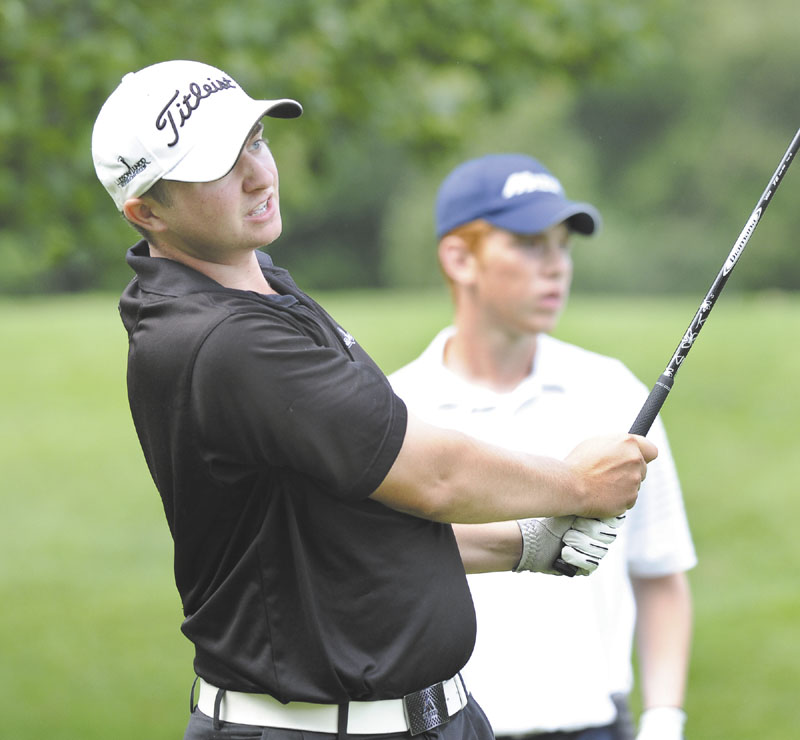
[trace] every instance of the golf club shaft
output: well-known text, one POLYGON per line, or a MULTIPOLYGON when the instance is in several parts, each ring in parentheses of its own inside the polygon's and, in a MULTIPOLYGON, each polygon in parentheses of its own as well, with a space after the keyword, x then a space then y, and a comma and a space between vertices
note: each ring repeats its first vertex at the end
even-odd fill
MULTIPOLYGON (((655 420, 673 385, 675 376, 696 340, 730 275, 777 189, 800 146, 800 130, 799 128, 766 188, 761 196, 709 290, 671 358, 666 368, 653 387, 629 431, 632 434, 646 436, 655 420)), ((554 569, 564 575, 573 576, 577 571, 576 567, 558 558, 553 565, 554 569)))

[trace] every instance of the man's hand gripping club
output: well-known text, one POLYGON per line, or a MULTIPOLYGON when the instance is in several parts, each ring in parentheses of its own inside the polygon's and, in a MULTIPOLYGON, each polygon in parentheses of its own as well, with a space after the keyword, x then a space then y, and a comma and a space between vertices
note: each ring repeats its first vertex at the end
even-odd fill
MULTIPOLYGON (((595 570, 616 538, 616 530, 625 520, 625 513, 621 512, 610 516, 568 516, 518 520, 523 542, 523 552, 515 571, 520 572, 527 570, 559 575, 552 565, 558 557, 578 569, 576 575, 588 575, 595 570)), ((615 487, 630 488, 635 485, 636 491, 646 476, 646 465, 657 456, 657 448, 644 437, 629 435, 632 444, 628 445, 629 453, 624 459, 603 454, 600 446, 605 438, 589 440, 573 450, 566 460, 586 486, 587 495, 598 498, 598 503, 594 506, 590 499, 587 505, 591 509, 597 505, 597 515, 604 513, 605 493, 615 487)), ((631 508, 636 496, 626 507, 631 508)))

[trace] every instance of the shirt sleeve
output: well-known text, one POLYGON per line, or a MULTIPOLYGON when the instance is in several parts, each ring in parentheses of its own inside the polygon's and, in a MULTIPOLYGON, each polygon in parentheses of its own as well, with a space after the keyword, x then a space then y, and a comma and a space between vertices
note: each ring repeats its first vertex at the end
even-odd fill
POLYGON ((630 534, 627 550, 628 568, 632 576, 655 577, 688 570, 696 565, 697 560, 688 522, 677 472, 662 421, 657 417, 647 437, 658 447, 659 456, 648 465, 647 477, 642 485, 637 502, 630 513, 630 534))
MULTIPOLYGON (((658 457, 648 465, 647 476, 641 487, 636 504, 629 512, 625 525, 626 535, 625 553, 629 575, 650 578, 690 570, 697 562, 678 472, 671 450, 663 419, 658 415, 646 437, 658 448, 658 457)), ((605 399, 608 415, 619 415, 621 424, 629 426, 639 412, 650 391, 621 361, 615 360, 616 369, 610 374, 605 399)))
POLYGON ((395 395, 383 373, 365 355, 363 360, 356 359, 340 347, 327 345, 290 321, 266 320, 262 314, 236 314, 226 319, 207 337, 195 360, 191 393, 201 445, 208 464, 213 470, 287 468, 316 480, 329 492, 337 497, 358 499, 369 496, 384 478, 400 450, 405 433, 407 418, 405 404, 395 395))

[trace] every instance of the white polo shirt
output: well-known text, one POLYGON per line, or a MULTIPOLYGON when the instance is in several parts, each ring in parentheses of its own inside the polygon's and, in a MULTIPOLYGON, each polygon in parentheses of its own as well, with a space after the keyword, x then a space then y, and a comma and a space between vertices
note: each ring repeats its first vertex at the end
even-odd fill
MULTIPOLYGON (((688 570, 697 563, 675 467, 662 423, 658 418, 647 437, 658 447, 659 457, 650 465, 637 502, 597 571, 588 577, 567 578, 531 573, 493 573, 468 576, 478 618, 478 634, 475 650, 463 673, 466 684, 486 713, 497 735, 577 729, 612 723, 616 714, 610 695, 631 690, 633 678, 631 661, 635 608, 628 575, 652 577, 688 570)), ((394 388, 414 414, 433 424, 456 429, 505 448, 563 458, 582 440, 600 434, 628 431, 647 395, 647 388, 620 362, 540 334, 532 373, 511 392, 500 393, 472 384, 447 369, 443 362, 444 347, 454 328, 444 329, 418 358, 389 377, 394 388)))

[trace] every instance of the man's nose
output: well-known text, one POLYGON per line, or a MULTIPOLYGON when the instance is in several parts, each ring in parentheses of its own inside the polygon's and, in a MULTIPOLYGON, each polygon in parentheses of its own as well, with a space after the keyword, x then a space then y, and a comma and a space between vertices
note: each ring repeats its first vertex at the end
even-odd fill
POLYGON ((250 191, 269 188, 274 184, 275 178, 273 170, 263 156, 256 156, 248 152, 244 152, 239 160, 243 170, 243 186, 246 191, 250 191))
POLYGON ((559 273, 567 269, 570 263, 570 257, 569 253, 560 242, 547 242, 544 252, 543 262, 546 270, 559 273))

